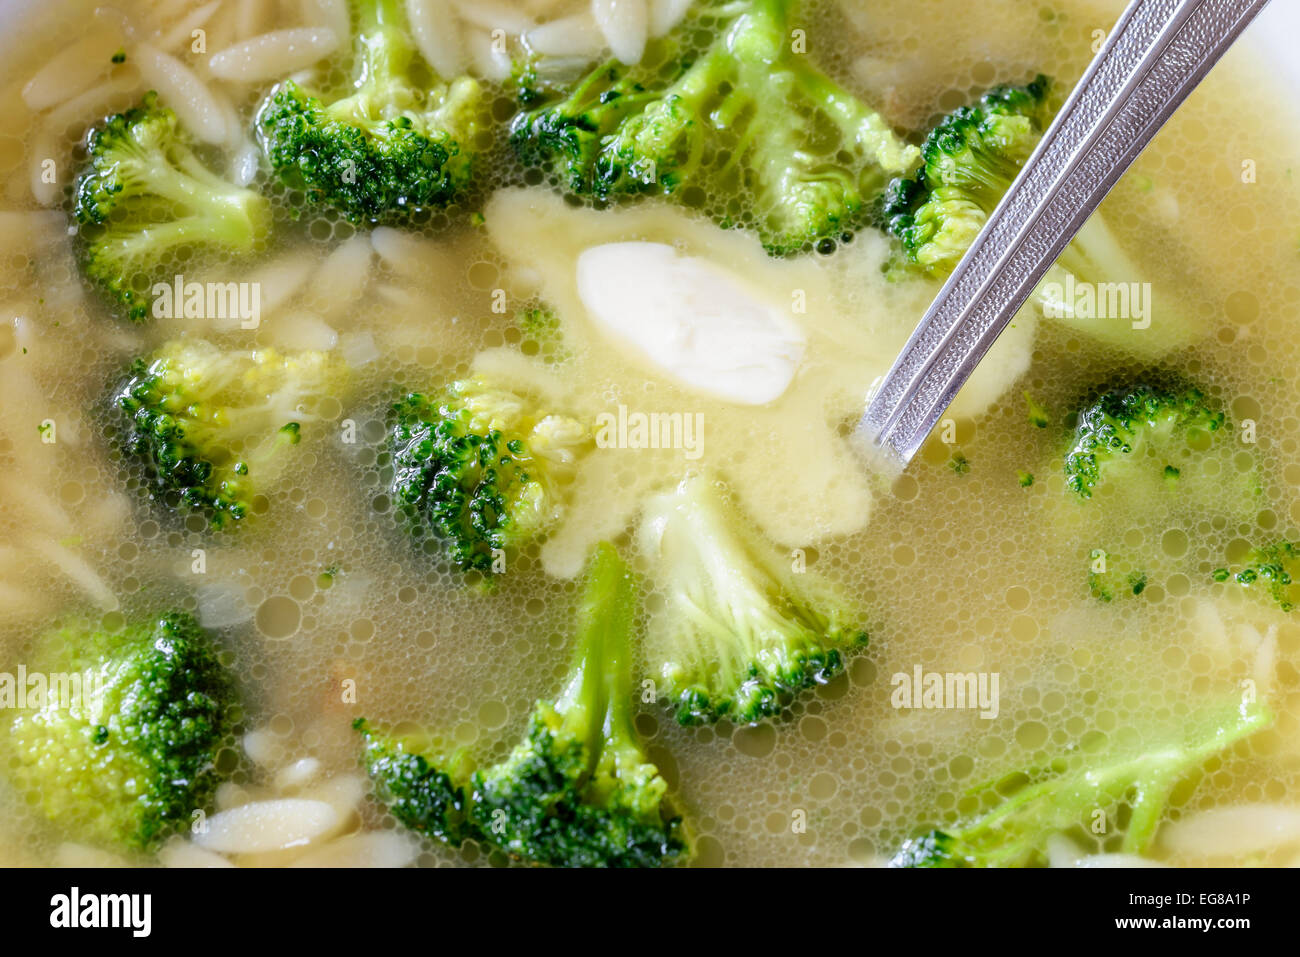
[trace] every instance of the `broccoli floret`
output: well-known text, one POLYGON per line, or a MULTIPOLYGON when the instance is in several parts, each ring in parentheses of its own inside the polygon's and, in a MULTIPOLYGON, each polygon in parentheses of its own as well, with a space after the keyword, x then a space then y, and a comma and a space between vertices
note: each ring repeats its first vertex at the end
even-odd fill
MULTIPOLYGON (((1080 413, 1072 445, 1065 457, 1066 486, 1081 498, 1089 499, 1102 481, 1116 480, 1130 486, 1143 475, 1149 485, 1185 496, 1188 482, 1182 474, 1184 469, 1195 470, 1195 459, 1215 442, 1222 443, 1227 433, 1225 413, 1212 405, 1196 387, 1172 389, 1142 384, 1104 393, 1080 413)), ((1200 475, 1199 481, 1222 481, 1221 474, 1200 475)))
POLYGON ((658 583, 666 592, 668 609, 654 620, 667 651, 661 671, 678 722, 693 725, 727 718, 737 723, 751 723, 779 713, 784 699, 815 685, 824 684, 843 669, 846 652, 866 645, 867 633, 853 625, 848 603, 816 575, 795 572, 788 561, 726 504, 716 484, 704 476, 688 478, 676 489, 647 502, 640 531, 641 547, 657 571, 658 583))
POLYGON ((319 421, 318 404, 322 399, 344 397, 351 377, 347 365, 330 354, 312 351, 285 355, 273 349, 226 350, 202 340, 178 340, 166 343, 150 357, 137 359, 114 401, 127 418, 124 445, 128 454, 145 465, 149 496, 175 508, 202 513, 216 529, 248 516, 254 494, 276 476, 285 462, 281 450, 299 444, 302 424, 319 421))
POLYGON ((170 613, 111 632, 96 626, 70 625, 38 641, 35 660, 50 682, 43 702, 16 712, 3 739, 10 783, 51 823, 74 840, 132 849, 150 849, 171 833, 188 825, 195 811, 205 809, 218 780, 216 755, 239 716, 233 686, 207 635, 188 614, 170 613), (53 676, 77 677, 81 691, 69 684, 63 693, 56 693, 53 676))
POLYGON ((1017 471, 1017 481, 1021 488, 1028 488, 1034 485, 1034 475, 1028 471, 1022 470, 1017 471))
MULTIPOLYGON (((917 271, 939 278, 946 277, 958 264, 1037 145, 1052 116, 1048 99, 1050 80, 1041 75, 1025 86, 1000 86, 988 92, 974 105, 955 109, 928 134, 921 148, 922 165, 914 175, 893 180, 886 192, 882 211, 885 229, 901 243, 900 257, 889 265, 889 274, 895 278, 917 271)), ((1123 250, 1100 214, 1092 215, 1058 259, 1058 269, 1069 271, 1080 283, 1133 282, 1141 275, 1123 250)), ((1042 284, 1036 292, 1037 300, 1055 314, 1073 315, 1073 304, 1050 300, 1050 284, 1042 284)))
POLYGON ((958 450, 953 453, 948 462, 949 469, 955 474, 959 476, 963 476, 969 474, 971 470, 970 462, 964 454, 958 450))
POLYGON ((745 206, 721 213, 723 225, 753 228, 773 256, 830 246, 857 226, 889 177, 907 171, 917 159, 916 149, 901 142, 878 114, 815 67, 807 54, 792 52, 789 25, 796 0, 749 0, 740 3, 705 6, 664 39, 653 43, 639 66, 629 68, 611 59, 567 87, 540 83, 537 58, 527 64, 519 76, 521 111, 512 124, 512 141, 524 161, 552 170, 570 191, 602 201, 630 193, 746 195, 745 206), (716 38, 706 50, 692 48, 703 24, 716 38))
POLYGON ((275 87, 260 107, 254 124, 271 166, 289 187, 303 190, 309 202, 330 205, 354 220, 380 220, 404 216, 417 209, 444 205, 456 199, 469 185, 475 164, 476 138, 484 97, 477 81, 465 75, 448 81, 438 77, 418 55, 411 40, 402 0, 352 0, 355 82, 345 95, 324 95, 287 80, 275 87))
POLYGON ((1254 520, 1263 490, 1249 454, 1236 449, 1225 413, 1194 386, 1139 383, 1106 391, 1084 406, 1064 449, 1064 475, 1068 505, 1050 521, 1053 527, 1093 546, 1088 555, 1088 587, 1094 598, 1110 601, 1144 594, 1148 584, 1181 569, 1157 542, 1144 549, 1123 541, 1133 514, 1162 526, 1179 528, 1190 537, 1215 515, 1237 523, 1254 520))
POLYGON ((78 225, 86 273, 123 306, 131 320, 142 320, 149 314, 148 294, 160 266, 172 252, 203 250, 244 256, 256 250, 265 240, 270 228, 269 202, 251 190, 235 186, 209 170, 192 151, 190 140, 172 111, 158 104, 156 93, 149 92, 137 108, 109 117, 87 135, 88 162, 76 181, 72 210, 78 225))
POLYGON ((1129 811, 1120 850, 1133 855, 1147 851, 1163 818, 1174 788, 1213 756, 1270 724, 1273 716, 1263 704, 1234 702, 1231 707, 1207 714, 1167 744, 1105 761, 1058 760, 1045 775, 1009 795, 994 809, 964 826, 933 831, 906 842, 891 862, 891 866, 940 868, 1033 866, 1045 863, 1047 844, 1053 836, 1074 831, 1088 835, 1090 817, 1098 808, 1117 814, 1121 806, 1129 811))
POLYGON ((469 773, 462 754, 446 759, 416 749, 423 746, 373 730, 363 719, 354 724, 366 737, 366 763, 380 796, 403 824, 457 846, 468 837, 501 849, 513 857, 538 864, 593 867, 659 866, 684 852, 679 819, 669 812, 665 798, 667 785, 642 748, 632 723, 630 637, 636 605, 636 582, 615 549, 607 543, 596 548, 577 615, 575 659, 564 691, 557 700, 537 702, 523 739, 501 763, 469 773))
POLYGON ((1262 588, 1283 611, 1291 612, 1300 600, 1300 590, 1297 586, 1297 578, 1300 574, 1300 547, 1293 542, 1282 540, 1254 549, 1242 568, 1234 572, 1225 567, 1214 570, 1213 576, 1216 581, 1231 581, 1251 589, 1262 588))
POLYGON ((411 393, 393 406, 390 445, 394 468, 392 496, 414 534, 431 533, 444 548, 447 558, 462 569, 490 573, 499 556, 549 530, 562 515, 564 493, 574 474, 576 462, 592 445, 590 430, 575 418, 537 411, 535 400, 480 377, 453 383, 438 394, 411 393))

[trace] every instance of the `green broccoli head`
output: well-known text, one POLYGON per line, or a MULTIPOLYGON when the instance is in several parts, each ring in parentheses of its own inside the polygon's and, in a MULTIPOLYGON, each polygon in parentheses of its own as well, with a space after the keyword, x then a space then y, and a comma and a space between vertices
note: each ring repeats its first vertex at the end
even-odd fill
POLYGON ((1241 567, 1235 572, 1226 567, 1214 570, 1213 577, 1217 582, 1231 581, 1250 590, 1264 592, 1282 611, 1291 612, 1300 600, 1300 587, 1297 583, 1300 572, 1300 546, 1284 539, 1253 549, 1241 567))
POLYGON ((541 83, 536 57, 517 76, 523 110, 512 123, 512 141, 524 161, 551 170, 571 192, 601 201, 645 192, 679 196, 693 187, 703 194, 748 196, 745 207, 719 213, 723 225, 753 228, 773 256, 827 247, 857 227, 889 176, 904 172, 915 162, 916 150, 901 142, 879 115, 815 67, 806 54, 792 51, 788 31, 794 0, 749 0, 741 4, 705 5, 669 35, 653 43, 640 64, 631 68, 609 60, 572 84, 541 83), (717 37, 703 52, 692 46, 702 26, 717 37))
POLYGON ((253 191, 233 185, 209 170, 192 151, 190 140, 172 111, 160 105, 151 91, 138 107, 109 117, 87 135, 87 163, 76 180, 73 202, 86 272, 118 302, 132 320, 142 320, 149 314, 148 293, 168 255, 185 251, 205 251, 245 256, 263 244, 271 226, 269 202, 253 191))
POLYGON ((188 614, 170 613, 111 633, 94 626, 68 626, 43 638, 37 649, 37 669, 50 677, 45 701, 20 711, 9 723, 3 746, 13 786, 57 828, 76 840, 131 849, 148 849, 190 822, 193 812, 206 808, 218 778, 216 756, 238 716, 233 686, 207 635, 188 614), (56 693, 56 675, 77 676, 81 693, 56 693))
MULTIPOLYGON (((1113 816, 1121 806, 1129 809, 1120 850, 1131 855, 1147 851, 1163 818, 1174 788, 1212 757, 1272 723, 1272 713, 1261 703, 1235 700, 1192 719, 1181 733, 1164 744, 1100 761, 1059 760, 1044 774, 1034 774, 1035 780, 1008 795, 989 812, 960 827, 932 831, 906 842, 891 862, 891 866, 940 868, 1035 866, 1045 862, 1050 838, 1075 832, 1086 834, 1092 813, 1100 809, 1113 816)), ((993 784, 988 793, 1004 793, 1004 789, 993 784)))
POLYGON ((393 405, 390 442, 394 468, 392 496, 415 535, 431 534, 444 548, 449 560, 464 570, 492 572, 496 554, 521 545, 552 528, 562 514, 565 489, 573 477, 577 461, 592 445, 591 431, 575 418, 538 411, 534 399, 479 377, 453 383, 437 395, 413 393, 393 405))
POLYGON ((646 503, 640 534, 641 547, 656 569, 658 582, 666 591, 668 608, 655 622, 667 654, 661 672, 678 721, 689 726, 726 718, 738 723, 751 723, 779 713, 785 698, 831 679, 843 669, 847 652, 866 645, 868 635, 853 623, 855 617, 846 600, 815 575, 794 572, 783 556, 726 504, 715 482, 698 475, 646 503))
POLYGON ((1220 468, 1204 468, 1205 453, 1212 447, 1230 445, 1225 414, 1194 387, 1168 388, 1141 383, 1103 393, 1080 412, 1071 447, 1065 455, 1066 486, 1082 499, 1090 499, 1101 484, 1113 481, 1123 484, 1129 496, 1138 490, 1131 487, 1139 483, 1152 494, 1185 497, 1197 486, 1215 486, 1227 477, 1220 468))
POLYGON ((659 866, 684 852, 679 819, 666 807, 667 784, 645 754, 632 724, 630 637, 636 605, 636 584, 612 545, 601 544, 593 557, 577 616, 575 659, 565 689, 557 700, 537 702, 523 739, 500 764, 466 774, 460 758, 427 757, 381 739, 362 722, 357 723, 367 735, 368 765, 379 795, 403 823, 455 845, 470 837, 528 862, 556 866, 606 867, 659 866))
POLYGON ((318 406, 323 399, 344 397, 351 379, 347 365, 329 353, 309 352, 285 355, 273 349, 225 350, 204 340, 169 341, 149 358, 137 359, 125 384, 117 392, 113 401, 126 416, 125 451, 145 466, 149 495, 171 507, 203 514, 215 528, 248 516, 255 493, 275 478, 285 463, 282 451, 299 443, 303 424, 319 421, 318 406))
POLYGON ((472 177, 483 96, 478 82, 466 76, 443 81, 420 59, 412 43, 401 0, 352 0, 355 40, 355 82, 348 96, 333 97, 306 90, 290 79, 275 87, 260 107, 254 123, 270 165, 289 187, 303 190, 309 202, 329 205, 355 220, 375 221, 404 216, 417 209, 448 204, 465 191, 472 177))
POLYGON ((958 108, 929 133, 921 149, 922 165, 914 175, 892 181, 884 200, 884 217, 888 231, 900 241, 906 262, 928 273, 943 277, 956 266, 1036 146, 1050 117, 1046 102, 1050 83, 1043 75, 1023 87, 999 87, 984 95, 975 105, 958 108))
POLYGON ((352 725, 365 739, 364 764, 370 777, 375 783, 379 797, 398 821, 408 828, 458 847, 465 839, 476 835, 472 823, 468 820, 465 789, 446 768, 456 769, 460 757, 430 759, 426 754, 429 744, 418 736, 374 731, 364 719, 357 719, 352 725))
POLYGON ((1158 533, 1149 545, 1126 540, 1135 516, 1158 527, 1179 529, 1191 539, 1209 521, 1254 522, 1263 493, 1253 456, 1236 445, 1225 413, 1198 388, 1183 383, 1155 384, 1140 382, 1096 393, 1077 414, 1077 425, 1063 438, 1063 471, 1067 500, 1056 506, 1050 525, 1064 537, 1089 544, 1087 581, 1091 595, 1105 602, 1145 595, 1149 583, 1162 582, 1170 573, 1186 571, 1179 559, 1162 548, 1158 533))

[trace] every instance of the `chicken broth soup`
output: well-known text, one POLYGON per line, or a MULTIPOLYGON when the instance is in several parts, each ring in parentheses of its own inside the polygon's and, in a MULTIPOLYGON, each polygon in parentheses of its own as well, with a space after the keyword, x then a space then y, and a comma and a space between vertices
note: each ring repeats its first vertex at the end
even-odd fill
POLYGON ((1279 90, 1245 49, 1230 53, 1138 160, 997 342, 904 476, 869 474, 847 443, 866 398, 1036 143, 1122 5, 1084 0, 952 2, 752 0, 599 4, 545 0, 507 2, 121 3, 113 13, 74 2, 24 17, 23 45, 5 60, 0 209, 0 863, 403 866, 408 864, 1041 866, 1083 863, 1287 864, 1300 857, 1296 746, 1300 509, 1295 148, 1279 90))

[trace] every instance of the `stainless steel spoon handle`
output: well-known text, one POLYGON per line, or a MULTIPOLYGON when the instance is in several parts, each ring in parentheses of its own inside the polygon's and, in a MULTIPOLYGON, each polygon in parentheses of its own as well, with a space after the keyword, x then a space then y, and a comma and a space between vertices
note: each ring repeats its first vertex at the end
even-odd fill
MULTIPOLYGON (((911 336, 894 365, 874 391, 855 438, 873 457, 900 468, 911 459, 972 371, 1084 222, 1155 134, 1269 0, 1134 0, 1124 11, 1110 35, 1020 173, 911 336)), ((1116 281, 1132 281, 1139 277, 1114 277, 1116 281)))

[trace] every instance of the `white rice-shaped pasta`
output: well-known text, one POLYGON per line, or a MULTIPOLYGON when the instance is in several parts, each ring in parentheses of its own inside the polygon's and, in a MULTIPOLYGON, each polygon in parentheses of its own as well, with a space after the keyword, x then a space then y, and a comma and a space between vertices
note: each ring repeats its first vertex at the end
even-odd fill
POLYGON ((333 808, 341 823, 347 821, 354 813, 370 789, 369 780, 360 774, 341 774, 315 785, 302 793, 303 798, 324 803, 333 808))
MULTIPOLYGON (((331 29, 342 40, 351 36, 351 18, 347 0, 303 0, 303 18, 310 24, 331 29)), ((265 0, 250 0, 255 3, 261 3, 265 0)))
POLYGON ((227 141, 228 134, 226 113, 211 90, 191 69, 175 57, 147 43, 136 43, 133 52, 142 75, 148 85, 157 91, 164 104, 173 110, 186 128, 198 139, 206 143, 219 144, 227 141))
POLYGON ((98 608, 105 611, 116 610, 119 606, 118 600, 111 590, 89 563, 66 547, 53 540, 39 540, 33 544, 33 549, 55 565, 60 571, 83 591, 98 608))
POLYGON ((408 836, 390 831, 372 831, 344 836, 312 850, 295 860, 290 866, 298 868, 324 868, 347 867, 376 868, 402 868, 414 862, 419 853, 418 844, 408 836))
POLYGON ((500 29, 510 34, 522 34, 536 25, 532 19, 513 6, 492 0, 456 0, 455 5, 463 19, 467 22, 489 31, 500 29))
POLYGON ((46 117, 46 127, 57 135, 62 135, 74 129, 79 133, 84 131, 88 117, 98 117, 126 109, 139 99, 144 90, 142 77, 134 65, 129 64, 116 70, 108 82, 96 85, 50 111, 46 117))
POLYGON ((424 58, 440 76, 450 79, 462 74, 467 60, 457 12, 451 0, 407 0, 406 6, 409 23, 418 49, 424 58))
POLYGON ((440 244, 392 227, 378 227, 371 232, 371 243, 378 255, 396 275, 409 279, 417 280, 429 278, 434 270, 440 270, 449 266, 446 250, 440 244))
POLYGON ((207 826, 194 836, 195 843, 202 848, 220 853, 255 854, 306 846, 320 840, 335 830, 340 822, 339 815, 331 805, 323 802, 298 798, 284 798, 250 803, 214 814, 207 821, 207 826))
POLYGON ((253 37, 213 54, 208 63, 212 74, 220 79, 239 82, 254 82, 275 79, 287 73, 307 67, 334 52, 340 46, 340 39, 332 30, 321 27, 308 27, 273 31, 253 37))
POLYGON ((350 309, 363 294, 373 268, 374 250, 368 235, 359 233, 349 238, 330 251, 312 277, 311 288, 311 302, 314 308, 327 315, 350 309))
POLYGON ((23 102, 32 110, 41 111, 61 103, 83 92, 109 69, 112 52, 120 45, 120 38, 109 32, 98 33, 72 44, 51 58, 22 89, 23 102))
POLYGON ((263 32, 266 24, 266 15, 273 5, 268 3, 264 0, 237 0, 237 5, 234 17, 234 28, 237 39, 243 40, 263 32))
POLYGON ((268 728, 257 728, 246 733, 242 741, 242 745, 246 755, 256 764, 265 768, 278 767, 284 760, 285 756, 283 744, 278 736, 268 728))
POLYGON ((344 335, 341 340, 340 353, 351 368, 360 368, 373 362, 382 357, 383 353, 376 344, 372 335, 368 332, 359 332, 344 335))
POLYGON ((66 161, 58 153, 56 138, 47 127, 40 127, 32 140, 29 179, 32 196, 42 206, 53 206, 59 203, 62 196, 62 186, 67 178, 66 161))
POLYGON ((256 270, 247 280, 258 285, 260 297, 260 305, 263 319, 287 302, 300 291, 311 275, 315 264, 311 251, 300 250, 285 254, 278 259, 256 270))
POLYGON ((605 36, 598 27, 590 11, 584 12, 545 23, 529 31, 525 36, 528 45, 538 53, 549 56, 595 57, 606 45, 605 36))
POLYGON ((634 64, 640 61, 644 51, 648 35, 649 19, 646 0, 592 0, 591 10, 596 24, 604 35, 611 51, 616 58, 626 64, 634 64))
POLYGON ((1267 851, 1300 843, 1300 808, 1263 803, 1214 808, 1191 815, 1167 825, 1161 832, 1161 845, 1173 853, 1201 858, 1237 856, 1267 851))
POLYGON ((303 757, 292 762, 277 772, 273 780, 273 785, 276 790, 282 792, 290 792, 299 790, 314 780, 319 774, 321 770, 321 762, 313 757, 303 757))
POLYGON ((496 44, 488 30, 471 30, 466 32, 465 40, 475 69, 481 77, 490 80, 502 81, 508 79, 511 74, 512 64, 507 44, 496 44))
POLYGON ((287 351, 330 351, 338 344, 338 333, 323 320, 316 316, 306 312, 295 312, 276 319, 271 326, 271 330, 275 344, 287 351))
POLYGON ((214 793, 213 804, 219 812, 242 806, 249 803, 269 797, 269 794, 265 794, 259 789, 248 786, 242 786, 231 781, 224 781, 219 784, 214 793))
POLYGON ((119 7, 111 5, 102 5, 94 8, 94 17, 98 20, 119 31, 122 36, 133 41, 137 39, 139 35, 134 19, 119 7))
POLYGON ((222 5, 222 0, 209 0, 211 1, 197 8, 177 21, 173 26, 164 31, 159 31, 154 42, 159 49, 172 53, 185 52, 194 40, 194 31, 204 27, 222 5))
POLYGON ((173 837, 159 851, 157 856, 160 864, 168 868, 232 868, 236 866, 226 858, 212 851, 199 847, 183 838, 173 837))
POLYGON ((231 176, 234 183, 239 186, 248 186, 255 178, 260 167, 262 154, 257 144, 245 138, 234 152, 231 162, 231 176))
POLYGON ((1047 839, 1046 846, 1049 868, 1067 868, 1076 866, 1079 860, 1084 856, 1077 844, 1066 836, 1060 834, 1056 834, 1047 839))
MULTIPOLYGON (((241 590, 232 584, 225 582, 206 582, 195 587, 195 596, 199 621, 205 628, 222 628, 242 624, 252 619, 254 612, 245 600, 241 590)), ((185 556, 182 560, 187 571, 191 560, 185 556)))
POLYGON ((693 0, 649 0, 649 34, 652 38, 664 35, 682 20, 692 4, 693 0))

